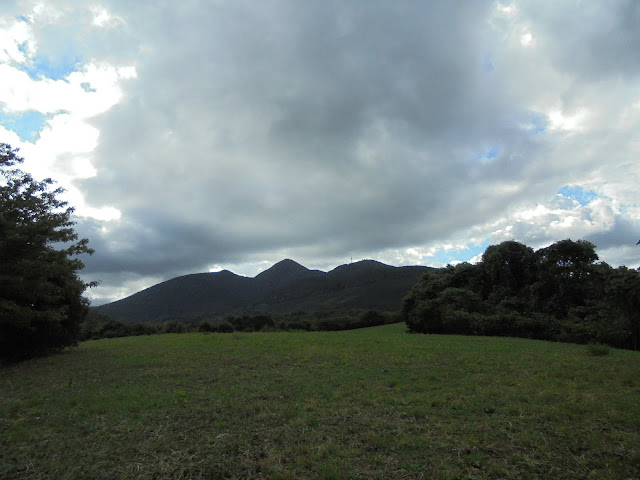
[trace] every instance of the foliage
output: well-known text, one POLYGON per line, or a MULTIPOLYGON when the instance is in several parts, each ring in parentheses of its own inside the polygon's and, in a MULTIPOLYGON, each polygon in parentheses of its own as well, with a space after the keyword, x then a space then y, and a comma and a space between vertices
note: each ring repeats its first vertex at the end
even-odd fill
POLYGON ((308 313, 300 312, 277 319, 277 327, 282 330, 317 331, 337 331, 357 329, 393 323, 397 323, 400 319, 398 313, 392 312, 383 312, 376 310, 356 310, 344 311, 338 310, 337 311, 308 313))
POLYGON ((85 284, 77 274, 84 266, 78 255, 94 253, 89 247, 87 239, 79 239, 73 228, 74 223, 70 220, 73 210, 66 202, 59 199, 62 189, 53 187, 54 182, 49 178, 39 182, 15 167, 24 160, 8 144, 0 144, 0 215, 0 357, 13 360, 29 357, 74 345, 77 341, 81 324, 88 311, 88 302, 82 295, 85 289, 95 284, 85 284))
POLYGON ((173 319, 162 324, 138 322, 133 324, 119 321, 92 308, 81 328, 79 340, 93 340, 97 339, 166 333, 189 333, 198 332, 217 333, 286 331, 341 331, 395 323, 401 320, 398 312, 381 312, 376 310, 324 311, 307 313, 301 312, 278 316, 271 316, 263 314, 238 317, 228 316, 223 319, 206 317, 189 321, 173 319))
POLYGON ((590 356, 604 356, 609 354, 610 350, 609 346, 600 344, 592 344, 594 343, 587 345, 587 350, 590 356))
POLYGON ((80 341, 102 338, 100 332, 103 325, 114 319, 97 311, 95 308, 90 308, 81 326, 78 339, 80 341))
POLYGON ((243 315, 245 316, 239 317, 228 316, 225 320, 233 326, 235 331, 250 332, 265 330, 272 330, 276 327, 271 316, 265 315, 254 315, 256 316, 243 315))
POLYGON ((187 326, 183 323, 176 320, 166 322, 163 329, 164 333, 183 333, 187 332, 187 326))
POLYGON ((198 325, 198 331, 201 332, 213 332, 215 327, 214 328, 214 324, 211 321, 207 320, 202 320, 198 325))
POLYGON ((566 239, 534 252, 530 247, 514 241, 509 241, 488 247, 478 265, 462 264, 431 271, 424 275, 405 299, 402 314, 411 332, 509 336, 583 343, 595 342, 623 348, 640 349, 640 272, 622 267, 615 269, 604 263, 595 263, 598 259, 594 245, 584 240, 574 241, 566 239))
POLYGON ((218 322, 213 325, 213 329, 212 332, 219 333, 231 333, 235 331, 233 324, 232 324, 226 320, 221 320, 223 321, 218 322))
POLYGON ((124 324, 124 323, 117 320, 110 320, 102 325, 98 333, 98 338, 112 338, 128 336, 134 333, 129 329, 128 325, 124 324))

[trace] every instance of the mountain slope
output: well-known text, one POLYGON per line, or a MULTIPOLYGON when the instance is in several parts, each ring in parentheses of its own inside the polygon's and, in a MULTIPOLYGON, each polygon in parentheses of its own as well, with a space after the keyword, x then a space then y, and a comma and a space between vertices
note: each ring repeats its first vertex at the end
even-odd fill
POLYGON ((178 277, 158 284, 121 300, 94 308, 98 311, 120 320, 134 322, 138 321, 149 322, 156 322, 185 315, 192 317, 200 315, 223 315, 227 312, 252 301, 255 296, 255 286, 250 278, 239 276, 228 271, 194 274, 178 277))
POLYGON ((316 270, 311 270, 287 258, 253 278, 239 276, 228 271, 187 275, 175 278, 151 287, 119 301, 96 307, 97 311, 126 322, 159 322, 170 319, 186 319, 260 313, 279 314, 301 311, 310 312, 324 310, 375 309, 392 311, 400 309, 403 298, 422 275, 427 271, 429 267, 394 267, 368 260, 341 266, 327 273, 316 270))

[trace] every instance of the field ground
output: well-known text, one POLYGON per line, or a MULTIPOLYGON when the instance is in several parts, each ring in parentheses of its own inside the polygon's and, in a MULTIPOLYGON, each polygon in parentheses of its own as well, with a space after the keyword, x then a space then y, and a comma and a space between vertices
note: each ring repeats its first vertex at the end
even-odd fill
POLYGON ((590 356, 585 346, 516 339, 406 334, 404 325, 399 324, 352 331, 319 333, 170 334, 91 341, 64 353, 0 369, 0 479, 215 479, 219 478, 310 479, 640 479, 640 353, 612 349, 608 356, 590 356))

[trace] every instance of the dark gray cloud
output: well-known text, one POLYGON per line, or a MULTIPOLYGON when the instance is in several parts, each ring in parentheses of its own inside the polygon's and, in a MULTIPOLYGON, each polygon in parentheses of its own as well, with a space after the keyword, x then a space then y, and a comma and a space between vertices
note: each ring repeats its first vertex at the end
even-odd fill
MULTIPOLYGON (((214 246, 210 257, 223 257, 238 244, 253 244, 258 251, 285 243, 296 247, 338 236, 345 245, 356 241, 365 248, 386 247, 397 243, 398 228, 403 230, 404 242, 424 241, 432 223, 449 210, 443 191, 461 191, 459 217, 470 211, 463 192, 471 182, 483 182, 486 175, 473 163, 480 147, 504 140, 508 118, 526 113, 512 110, 500 89, 500 81, 481 78, 492 74, 482 71, 483 49, 477 45, 489 2, 442 4, 419 7, 407 4, 355 3, 346 8, 331 3, 302 5, 292 2, 271 2, 257 9, 240 4, 176 12, 175 17, 162 8, 131 15, 131 29, 139 29, 140 44, 153 38, 148 56, 138 69, 138 83, 128 91, 128 99, 109 113, 103 125, 96 177, 85 184, 90 200, 98 204, 113 201, 135 222, 165 229, 155 222, 194 224, 202 241, 214 246), (135 207, 146 201, 163 214, 157 220, 135 207), (213 232, 221 230, 235 240, 224 246, 215 242, 213 232), (412 229, 415 221, 424 221, 425 228, 412 229), (171 16, 171 29, 164 21, 171 16)), ((510 131, 516 144, 528 133, 510 131)), ((513 158, 505 166, 520 172, 513 158)))

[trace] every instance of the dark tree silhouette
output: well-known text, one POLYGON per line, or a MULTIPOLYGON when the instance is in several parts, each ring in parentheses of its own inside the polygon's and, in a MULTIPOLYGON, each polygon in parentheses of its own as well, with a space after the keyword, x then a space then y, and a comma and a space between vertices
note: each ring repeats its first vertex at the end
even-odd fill
POLYGON ((50 179, 36 181, 28 174, 14 167, 23 161, 9 145, 0 143, 0 357, 7 359, 19 359, 45 353, 73 345, 77 342, 80 326, 88 310, 88 302, 82 295, 86 288, 95 284, 85 284, 76 273, 85 266, 76 256, 85 253, 91 254, 87 239, 80 239, 72 227, 75 223, 70 220, 73 209, 57 197, 64 191, 60 188, 52 188, 54 182, 50 179))

